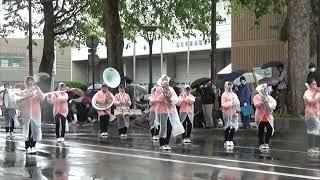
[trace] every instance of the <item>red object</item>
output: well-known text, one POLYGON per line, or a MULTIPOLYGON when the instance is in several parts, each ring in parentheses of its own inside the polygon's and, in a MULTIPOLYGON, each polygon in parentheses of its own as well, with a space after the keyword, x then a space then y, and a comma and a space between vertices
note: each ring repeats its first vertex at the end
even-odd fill
POLYGON ((91 98, 87 96, 83 97, 83 99, 81 101, 81 103, 86 104, 91 104, 91 98))

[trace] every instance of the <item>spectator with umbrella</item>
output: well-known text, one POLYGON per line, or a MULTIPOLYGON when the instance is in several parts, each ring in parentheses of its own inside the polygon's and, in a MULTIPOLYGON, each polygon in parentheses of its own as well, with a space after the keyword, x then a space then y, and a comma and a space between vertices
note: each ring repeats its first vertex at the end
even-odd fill
POLYGON ((244 110, 246 109, 250 109, 251 103, 251 97, 252 93, 251 93, 250 89, 246 83, 246 78, 243 76, 241 76, 240 79, 240 83, 242 83, 238 86, 238 90, 237 94, 239 98, 240 102, 241 112, 241 121, 245 129, 247 128, 251 128, 250 123, 250 118, 251 112, 247 111, 244 110))
POLYGON ((284 68, 284 65, 282 64, 278 66, 277 67, 277 68, 280 74, 279 79, 278 92, 279 90, 279 97, 280 113, 285 113, 287 110, 287 105, 286 105, 288 90, 288 76, 287 72, 284 68))
MULTIPOLYGON (((215 101, 215 94, 212 87, 211 82, 212 81, 209 81, 203 85, 200 85, 200 88, 199 93, 201 97, 202 108, 204 117, 206 124, 206 128, 212 127, 213 125, 213 115, 212 117, 213 111, 213 105, 215 101)), ((216 124, 215 125, 216 127, 216 124)))

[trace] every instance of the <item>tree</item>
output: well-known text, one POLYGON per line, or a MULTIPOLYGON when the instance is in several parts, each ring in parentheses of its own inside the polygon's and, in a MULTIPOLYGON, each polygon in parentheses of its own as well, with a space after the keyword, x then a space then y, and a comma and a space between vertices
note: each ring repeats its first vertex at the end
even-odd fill
MULTIPOLYGON (((84 37, 89 34, 98 33, 99 29, 95 23, 95 21, 90 19, 87 13, 89 0, 35 0, 31 2, 35 13, 33 23, 34 34, 44 39, 43 53, 41 62, 38 71, 48 73, 50 76, 50 81, 41 84, 43 90, 47 92, 50 88, 54 56, 54 51, 55 41, 58 41, 59 46, 64 47, 70 45, 78 45, 86 39, 84 37)), ((6 21, 0 29, 1 36, 5 37, 12 33, 17 29, 24 32, 27 37, 28 27, 28 23, 24 17, 20 14, 28 7, 27 1, 23 0, 3 0, 4 9, 6 13, 4 17, 5 21, 6 21)))
POLYGON ((217 12, 216 5, 216 0, 211 0, 211 51, 210 55, 211 63, 211 79, 215 79, 213 80, 217 81, 217 67, 215 58, 216 52, 216 33, 217 35, 216 28, 216 19, 217 15, 216 10, 217 12))
POLYGON ((281 12, 287 7, 288 11, 288 40, 289 72, 289 87, 291 102, 296 102, 291 105, 291 111, 297 113, 303 113, 304 109, 304 104, 302 100, 303 95, 305 88, 304 84, 306 79, 306 67, 308 66, 310 59, 310 14, 311 12, 310 1, 306 0, 290 0, 286 1, 282 0, 277 1, 271 0, 258 1, 250 0, 234 0, 232 5, 237 5, 244 6, 250 10, 253 14, 256 19, 258 25, 260 20, 265 14, 272 12, 272 11, 281 12))
MULTIPOLYGON (((122 65, 123 37, 133 41, 137 34, 144 36, 146 35, 145 26, 150 25, 154 25, 158 26, 157 34, 157 38, 164 37, 168 39, 184 36, 194 36, 196 31, 202 32, 203 38, 207 38, 210 34, 209 28, 211 23, 210 18, 210 0, 133 0, 129 1, 123 0, 112 1, 108 0, 98 0, 91 4, 91 14, 93 18, 98 19, 100 23, 104 28, 106 32, 106 40, 108 55, 108 62, 110 66, 115 67, 122 74, 122 65), (114 54, 109 55, 109 52, 114 54)), ((221 16, 217 15, 216 18, 219 22, 224 20, 221 16)))

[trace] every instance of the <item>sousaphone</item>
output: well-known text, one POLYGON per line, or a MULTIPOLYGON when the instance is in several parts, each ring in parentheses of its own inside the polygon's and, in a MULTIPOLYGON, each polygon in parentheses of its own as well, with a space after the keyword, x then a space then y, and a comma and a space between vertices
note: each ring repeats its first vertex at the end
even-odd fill
MULTIPOLYGON (((120 75, 116 69, 112 68, 108 68, 104 70, 103 74, 103 78, 104 82, 107 86, 111 88, 115 88, 118 87, 121 81, 121 79, 120 75)), ((113 94, 111 93, 109 94, 110 98, 105 100, 106 101, 102 104, 97 103, 96 100, 96 96, 97 94, 94 95, 92 99, 92 107, 99 111, 103 111, 109 108, 114 104, 114 100, 115 98, 113 94)))

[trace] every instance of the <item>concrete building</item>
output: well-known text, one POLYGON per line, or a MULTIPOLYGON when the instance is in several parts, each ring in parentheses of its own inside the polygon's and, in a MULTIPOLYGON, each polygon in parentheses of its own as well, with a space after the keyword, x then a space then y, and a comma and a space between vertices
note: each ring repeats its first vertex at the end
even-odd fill
MULTIPOLYGON (((0 81, 3 82, 19 83, 24 81, 24 78, 28 75, 29 65, 28 43, 28 39, 18 38, 20 39, 7 38, 9 39, 0 39, 0 81)), ((63 81, 67 81, 71 80, 71 48, 65 48, 61 49, 57 48, 56 53, 56 70, 57 72, 55 78, 55 82, 63 81)), ((42 55, 43 40, 38 39, 34 41, 38 44, 33 46, 33 65, 34 75, 38 72, 39 65, 41 61, 42 55)))

